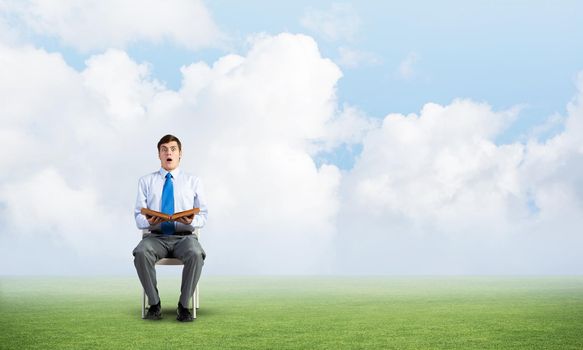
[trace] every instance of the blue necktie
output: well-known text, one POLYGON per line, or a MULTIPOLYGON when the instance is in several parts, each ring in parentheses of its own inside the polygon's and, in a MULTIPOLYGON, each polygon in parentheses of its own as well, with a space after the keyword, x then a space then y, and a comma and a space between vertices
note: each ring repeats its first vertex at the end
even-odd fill
MULTIPOLYGON (((171 173, 167 173, 165 182, 163 188, 161 202, 161 212, 172 215, 174 212, 174 195, 172 177, 171 173)), ((175 231, 174 222, 170 221, 171 222, 162 222, 161 227, 162 233, 166 235, 172 235, 175 231)))

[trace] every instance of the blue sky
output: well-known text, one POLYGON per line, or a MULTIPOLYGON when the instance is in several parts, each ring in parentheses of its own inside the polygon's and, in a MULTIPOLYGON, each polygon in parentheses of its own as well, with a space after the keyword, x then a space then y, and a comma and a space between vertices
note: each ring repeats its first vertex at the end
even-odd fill
MULTIPOLYGON (((306 1, 281 2, 216 0, 211 2, 173 0, 164 4, 86 0, 83 6, 36 1, 0 0, 0 96, 5 102, 0 111, 2 147, 22 149, 22 157, 7 153, 1 161, 25 170, 23 177, 4 173, 0 178, 0 222, 10 228, 0 232, 0 246, 30 247, 43 257, 43 246, 65 247, 69 253, 47 265, 45 273, 111 273, 136 241, 130 236, 115 250, 93 239, 82 240, 71 223, 60 219, 67 207, 88 220, 96 213, 117 218, 117 224, 103 223, 85 229, 89 238, 105 230, 111 239, 117 226, 134 231, 131 211, 136 178, 157 167, 156 158, 144 152, 166 131, 180 135, 187 146, 183 167, 201 176, 208 185, 211 204, 205 246, 218 256, 207 268, 214 273, 391 273, 395 274, 486 273, 577 273, 583 264, 575 249, 583 240, 577 232, 583 216, 582 178, 583 62, 583 3, 576 1, 452 1, 362 2, 306 1), (13 214, 30 207, 38 227, 13 214), (38 191, 46 187, 63 191, 62 202, 38 191), (95 267, 101 253, 111 255, 112 265, 95 267), (29 230, 51 228, 33 244, 29 230), (253 252, 253 258, 241 263, 244 250, 253 252), (242 208, 256 207, 255 215, 245 215, 242 208), (118 179, 110 174, 117 168, 125 169, 118 179), (353 233, 358 233, 358 244, 350 244, 353 233), (93 257, 78 261, 94 248, 93 257), (295 239, 289 246, 283 244, 290 235, 295 239), (303 261, 291 267, 286 260, 303 261)), ((32 266, 25 264, 19 272, 31 274, 32 266)), ((9 258, 12 251, 4 248, 0 252, 9 258)))

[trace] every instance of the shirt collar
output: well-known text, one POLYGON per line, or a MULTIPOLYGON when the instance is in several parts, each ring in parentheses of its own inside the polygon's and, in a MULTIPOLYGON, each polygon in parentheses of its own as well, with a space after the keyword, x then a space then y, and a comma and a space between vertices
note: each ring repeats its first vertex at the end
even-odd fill
POLYGON ((160 175, 164 178, 165 178, 167 173, 170 173, 174 179, 175 178, 180 174, 180 168, 178 167, 175 169, 169 172, 163 168, 161 167, 159 171, 160 175))

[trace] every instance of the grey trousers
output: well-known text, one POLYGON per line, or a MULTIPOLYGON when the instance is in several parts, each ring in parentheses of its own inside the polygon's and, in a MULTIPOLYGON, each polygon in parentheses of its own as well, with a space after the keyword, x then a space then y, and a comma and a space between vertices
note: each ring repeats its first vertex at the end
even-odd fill
POLYGON ((179 301, 183 307, 188 307, 190 297, 193 295, 194 289, 200 277, 206 254, 197 239, 195 235, 179 236, 177 235, 167 236, 160 234, 146 234, 133 251, 134 261, 138 276, 148 298, 149 305, 156 305, 160 300, 158 293, 156 276, 155 263, 162 258, 176 258, 181 260, 184 264, 182 275, 181 292, 179 301))

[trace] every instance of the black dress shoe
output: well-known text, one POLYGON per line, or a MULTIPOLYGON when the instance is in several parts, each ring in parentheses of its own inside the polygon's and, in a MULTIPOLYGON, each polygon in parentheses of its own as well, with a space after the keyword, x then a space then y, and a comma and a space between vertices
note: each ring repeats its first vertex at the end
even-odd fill
POLYGON ((154 320, 158 320, 162 319, 161 308, 161 306, 160 301, 155 305, 151 305, 149 308, 145 318, 147 319, 154 320))
POLYGON ((179 301, 177 309, 177 317, 176 319, 181 322, 191 322, 193 321, 193 317, 191 313, 188 308, 184 308, 179 301))

